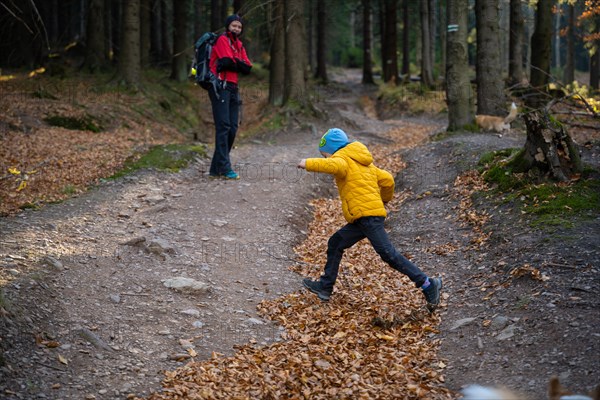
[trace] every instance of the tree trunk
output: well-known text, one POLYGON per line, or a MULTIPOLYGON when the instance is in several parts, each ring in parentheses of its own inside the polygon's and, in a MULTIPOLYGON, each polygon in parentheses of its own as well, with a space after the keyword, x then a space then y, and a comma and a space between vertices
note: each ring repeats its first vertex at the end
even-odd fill
POLYGON ((596 91, 600 89, 600 47, 595 53, 595 54, 591 56, 590 61, 590 81, 589 83, 591 88, 596 90, 596 91))
POLYGON ((58 39, 60 35, 59 28, 59 0, 51 0, 51 13, 50 22, 48 28, 48 32, 50 40, 51 45, 54 46, 58 43, 58 39))
POLYGON ((187 28, 188 14, 191 4, 189 0, 176 0, 174 3, 173 21, 174 31, 173 41, 174 45, 174 54, 171 65, 171 73, 170 78, 178 82, 182 82, 186 80, 188 76, 188 64, 190 56, 187 51, 189 44, 187 38, 187 28))
POLYGON ((477 52, 476 72, 477 86, 477 114, 503 116, 507 113, 505 101, 505 96, 503 92, 504 86, 501 74, 499 30, 498 23, 498 0, 476 0, 477 52))
POLYGON ((105 34, 104 25, 104 0, 91 0, 88 12, 88 16, 85 66, 92 74, 98 71, 106 64, 106 51, 104 39, 105 34))
POLYGON ((548 174, 553 178, 560 181, 568 181, 575 175, 581 173, 583 168, 577 147, 562 124, 553 121, 546 110, 528 113, 524 115, 527 131, 527 137, 524 149, 510 162, 514 172, 520 173, 532 170, 542 175, 548 174))
POLYGON ((385 73, 386 73, 385 66, 387 43, 386 30, 385 26, 386 22, 385 16, 386 8, 385 4, 385 0, 379 0, 379 10, 378 14, 379 26, 380 46, 381 66, 381 76, 383 81, 387 83, 385 73))
POLYGON ((285 72, 285 38, 284 15, 284 0, 274 0, 273 5, 273 19, 272 23, 273 29, 270 52, 269 96, 269 103, 276 106, 280 106, 283 104, 284 94, 285 72))
POLYGON ((409 15, 410 9, 409 10, 410 0, 403 0, 403 31, 402 54, 403 58, 402 65, 402 69, 401 73, 406 76, 406 80, 410 78, 410 31, 409 15))
POLYGON ((140 5, 140 30, 141 34, 140 41, 140 52, 141 64, 143 68, 144 68, 150 65, 151 30, 152 4, 152 0, 141 0, 140 5))
POLYGON ((172 57, 171 36, 172 38, 172 14, 173 16, 172 2, 168 0, 161 0, 161 46, 162 50, 161 59, 161 64, 170 65, 172 57))
POLYGON ((285 44, 285 78, 286 84, 284 94, 284 104, 295 102, 305 106, 307 102, 306 94, 305 67, 307 58, 306 51, 306 37, 304 16, 305 0, 285 0, 284 14, 286 23, 285 44))
POLYGON ((122 40, 121 51, 119 59, 119 66, 118 70, 120 78, 128 85, 137 88, 140 84, 141 67, 140 62, 140 0, 129 0, 124 3, 123 17, 122 40))
POLYGON ((391 82, 395 84, 397 81, 398 73, 397 50, 397 30, 396 26, 397 22, 397 0, 385 0, 385 49, 382 51, 385 57, 382 61, 382 65, 384 80, 384 82, 391 82))
POLYGON ((552 42, 554 59, 551 63, 551 67, 558 68, 562 65, 561 62, 561 36, 560 31, 562 6, 557 4, 557 10, 555 13, 553 10, 553 22, 554 26, 552 30, 553 33, 552 38, 552 42))
POLYGON ((371 50, 372 46, 371 39, 372 34, 371 33, 372 28, 371 21, 372 8, 371 5, 370 0, 362 0, 363 12, 363 71, 362 84, 374 84, 372 65, 372 57, 371 50))
POLYGON ((328 80, 326 66, 326 34, 327 18, 325 1, 317 1, 317 46, 316 50, 317 60, 317 66, 315 75, 315 79, 319 79, 322 83, 327 83, 328 80))
POLYGON ((194 6, 193 32, 193 41, 197 40, 203 33, 202 14, 202 10, 203 0, 193 0, 194 6))
POLYGON ((509 47, 509 76, 508 81, 510 86, 521 84, 523 80, 523 47, 524 21, 521 3, 521 0, 510 0, 510 24, 509 47))
POLYGON ((448 128, 449 131, 459 130, 472 123, 473 119, 471 110, 472 100, 471 86, 469 78, 468 49, 467 37, 468 33, 468 0, 447 0, 447 33, 446 44, 447 48, 446 75, 446 85, 449 123, 448 128))
POLYGON ((110 26, 110 41, 110 48, 112 51, 112 56, 115 60, 119 60, 122 49, 123 37, 122 39, 123 31, 123 13, 124 5, 120 1, 112 0, 106 0, 109 5, 110 12, 109 17, 109 22, 106 26, 110 26))
POLYGON ((568 84, 572 83, 575 79, 575 66, 574 68, 575 60, 575 14, 574 5, 568 3, 567 7, 568 11, 568 29, 566 37, 567 43, 566 60, 563 79, 563 83, 568 84))
POLYGON ((234 14, 238 14, 243 15, 241 12, 244 6, 244 1, 242 0, 234 0, 233 3, 233 10, 234 14))
POLYGON ((431 45, 432 47, 430 31, 430 15, 431 11, 429 8, 429 0, 421 0, 420 5, 421 31, 422 45, 421 70, 421 81, 424 86, 430 88, 434 86, 433 77, 431 53, 431 45))
POLYGON ((432 0, 428 0, 429 28, 429 37, 430 59, 430 66, 432 78, 432 88, 435 83, 434 69, 436 57, 436 20, 436 14, 437 10, 435 6, 436 1, 432 0))
POLYGON ((445 0, 441 0, 439 4, 439 22, 438 20, 440 35, 440 64, 438 75, 441 76, 445 73, 446 63, 446 54, 447 46, 446 48, 447 33, 447 29, 446 7, 445 0))
POLYGON ((161 0, 151 0, 152 4, 151 15, 150 50, 152 61, 153 64, 157 64, 160 62, 162 51, 161 24, 161 0))
POLYGON ((220 29, 224 23, 225 22, 221 20, 220 7, 220 0, 211 0, 211 31, 215 32, 216 31, 220 29))
POLYGON ((552 30, 553 26, 552 21, 552 8, 554 4, 554 0, 538 0, 537 6, 535 30, 531 39, 531 60, 530 83, 533 89, 544 90, 549 81, 550 68, 551 46, 552 30))
POLYGON ((222 0, 220 8, 220 12, 221 18, 220 16, 221 25, 224 26, 224 23, 228 15, 228 0, 222 0))

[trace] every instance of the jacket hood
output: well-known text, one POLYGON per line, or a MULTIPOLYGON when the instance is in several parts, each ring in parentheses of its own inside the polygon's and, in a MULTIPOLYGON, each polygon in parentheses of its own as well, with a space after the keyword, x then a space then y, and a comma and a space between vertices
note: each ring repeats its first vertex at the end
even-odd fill
POLYGON ((373 158, 367 147, 363 144, 356 141, 349 144, 335 153, 335 155, 343 155, 348 157, 365 166, 372 164, 373 158))

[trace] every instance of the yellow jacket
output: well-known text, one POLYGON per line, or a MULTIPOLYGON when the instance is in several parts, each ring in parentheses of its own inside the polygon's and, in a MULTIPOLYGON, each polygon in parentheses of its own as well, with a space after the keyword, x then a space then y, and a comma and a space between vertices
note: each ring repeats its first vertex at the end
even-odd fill
POLYGON ((311 158, 306 160, 306 171, 325 173, 334 175, 342 203, 344 217, 350 224, 361 217, 372 216, 387 216, 384 204, 392 199, 394 191, 394 180, 391 174, 373 165, 373 158, 365 145, 355 141, 337 151, 330 158, 311 158))

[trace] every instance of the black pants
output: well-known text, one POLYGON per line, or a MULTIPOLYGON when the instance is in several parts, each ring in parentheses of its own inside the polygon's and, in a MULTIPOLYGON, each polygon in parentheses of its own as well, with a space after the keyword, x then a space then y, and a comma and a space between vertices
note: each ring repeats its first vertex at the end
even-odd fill
POLYGON ((209 89, 209 93, 215 126, 215 148, 209 172, 212 176, 222 175, 232 170, 229 154, 233 146, 238 127, 239 110, 240 104, 239 92, 237 86, 229 86, 224 89, 218 88, 219 98, 216 96, 213 88, 209 89))
POLYGON ((352 223, 347 224, 335 233, 328 241, 327 260, 323 274, 320 278, 322 288, 327 291, 332 292, 337 278, 340 263, 345 249, 349 248, 362 239, 367 238, 383 261, 387 263, 396 270, 408 276, 413 283, 418 287, 422 286, 428 277, 415 265, 396 250, 390 241, 384 227, 384 217, 362 217, 352 223))

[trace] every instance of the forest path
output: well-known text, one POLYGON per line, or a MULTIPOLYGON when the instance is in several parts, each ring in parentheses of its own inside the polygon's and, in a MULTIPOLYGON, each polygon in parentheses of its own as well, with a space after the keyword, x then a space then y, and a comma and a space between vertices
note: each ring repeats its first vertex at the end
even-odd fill
POLYGON ((300 158, 318 156, 316 146, 323 131, 335 125, 345 128, 353 138, 379 143, 390 141, 384 135, 390 124, 365 116, 356 96, 368 94, 352 81, 356 76, 346 76, 320 93, 328 121, 317 121, 257 140, 241 142, 231 155, 241 181, 209 180, 206 174, 210 160, 202 160, 176 175, 147 170, 101 186, 68 201, 0 220, 3 270, 17 278, 4 288, 3 304, 8 312, 0 326, 4 361, 0 391, 9 398, 120 398, 131 393, 142 395, 158 390, 165 370, 172 370, 194 355, 206 359, 214 353, 231 354, 234 345, 250 341, 265 345, 280 340, 281 328, 257 316, 256 305, 262 300, 301 289, 301 278, 287 269, 294 259, 293 247, 302 237, 312 214, 307 202, 312 198, 337 195, 331 180, 295 168, 300 158), (164 286, 166 280, 180 276, 198 281, 198 289, 179 291, 164 286))
MULTIPOLYGON (((570 301, 569 284, 597 279, 597 242, 581 243, 590 251, 583 256, 577 241, 564 257, 551 252, 543 261, 582 266, 582 274, 559 284, 561 291, 542 288, 530 280, 499 297, 492 306, 481 301, 480 291, 466 291, 463 282, 479 288, 490 276, 483 276, 481 268, 511 267, 532 259, 543 238, 526 230, 528 241, 516 243, 506 240, 519 226, 505 224, 506 232, 498 235, 496 251, 474 254, 468 247, 470 229, 458 225, 454 208, 458 201, 450 195, 455 176, 474 165, 479 155, 487 149, 518 146, 522 138, 469 134, 426 145, 428 136, 443 128, 443 122, 426 117, 382 121, 376 118, 371 98, 374 89, 361 87, 359 71, 343 71, 332 74, 334 82, 319 93, 318 107, 327 114, 327 119, 292 125, 286 131, 242 143, 231 153, 241 181, 212 181, 206 175, 209 160, 202 160, 176 175, 145 171, 105 185, 64 203, 0 220, 3 269, 17 277, 5 290, 3 302, 8 312, 1 325, 3 356, 0 390, 6 398, 121 399, 129 394, 144 395, 159 390, 164 370, 174 370, 196 353, 196 359, 208 358, 214 353, 231 354, 235 345, 251 342, 264 345, 281 340, 282 329, 258 316, 255 308, 260 301, 301 289, 301 278, 287 269, 294 259, 293 246, 303 238, 312 211, 307 204, 311 198, 337 196, 330 179, 296 170, 298 159, 317 155, 317 141, 326 129, 336 125, 370 146, 405 140, 407 145, 422 144, 402 152, 409 166, 398 175, 398 188, 412 193, 400 210, 391 214, 388 225, 392 239, 402 251, 409 252, 428 274, 445 276, 448 309, 442 309, 442 355, 448 358, 447 383, 452 390, 466 383, 501 383, 537 394, 545 392, 546 375, 553 371, 585 389, 600 369, 596 357, 581 357, 579 349, 598 355, 598 314, 589 312, 598 306, 598 295, 584 288, 570 301), (164 286, 166 279, 184 277, 203 283, 194 290, 178 291, 164 286), (506 326, 512 326, 513 338, 501 341, 495 338, 506 326), (579 346, 560 344, 567 333, 578 340, 579 346), (487 330, 480 324, 488 318, 498 323, 487 330), (465 317, 473 317, 472 324, 452 326, 465 317), (498 265, 511 253, 519 257, 498 265), (449 242, 456 251, 440 251, 449 242), (526 298, 528 307, 518 307, 526 298), (506 358, 509 350, 516 360, 506 358), (565 362, 566 370, 556 369, 565 362)), ((563 269, 551 273, 562 274, 549 285, 561 283, 563 269)))

